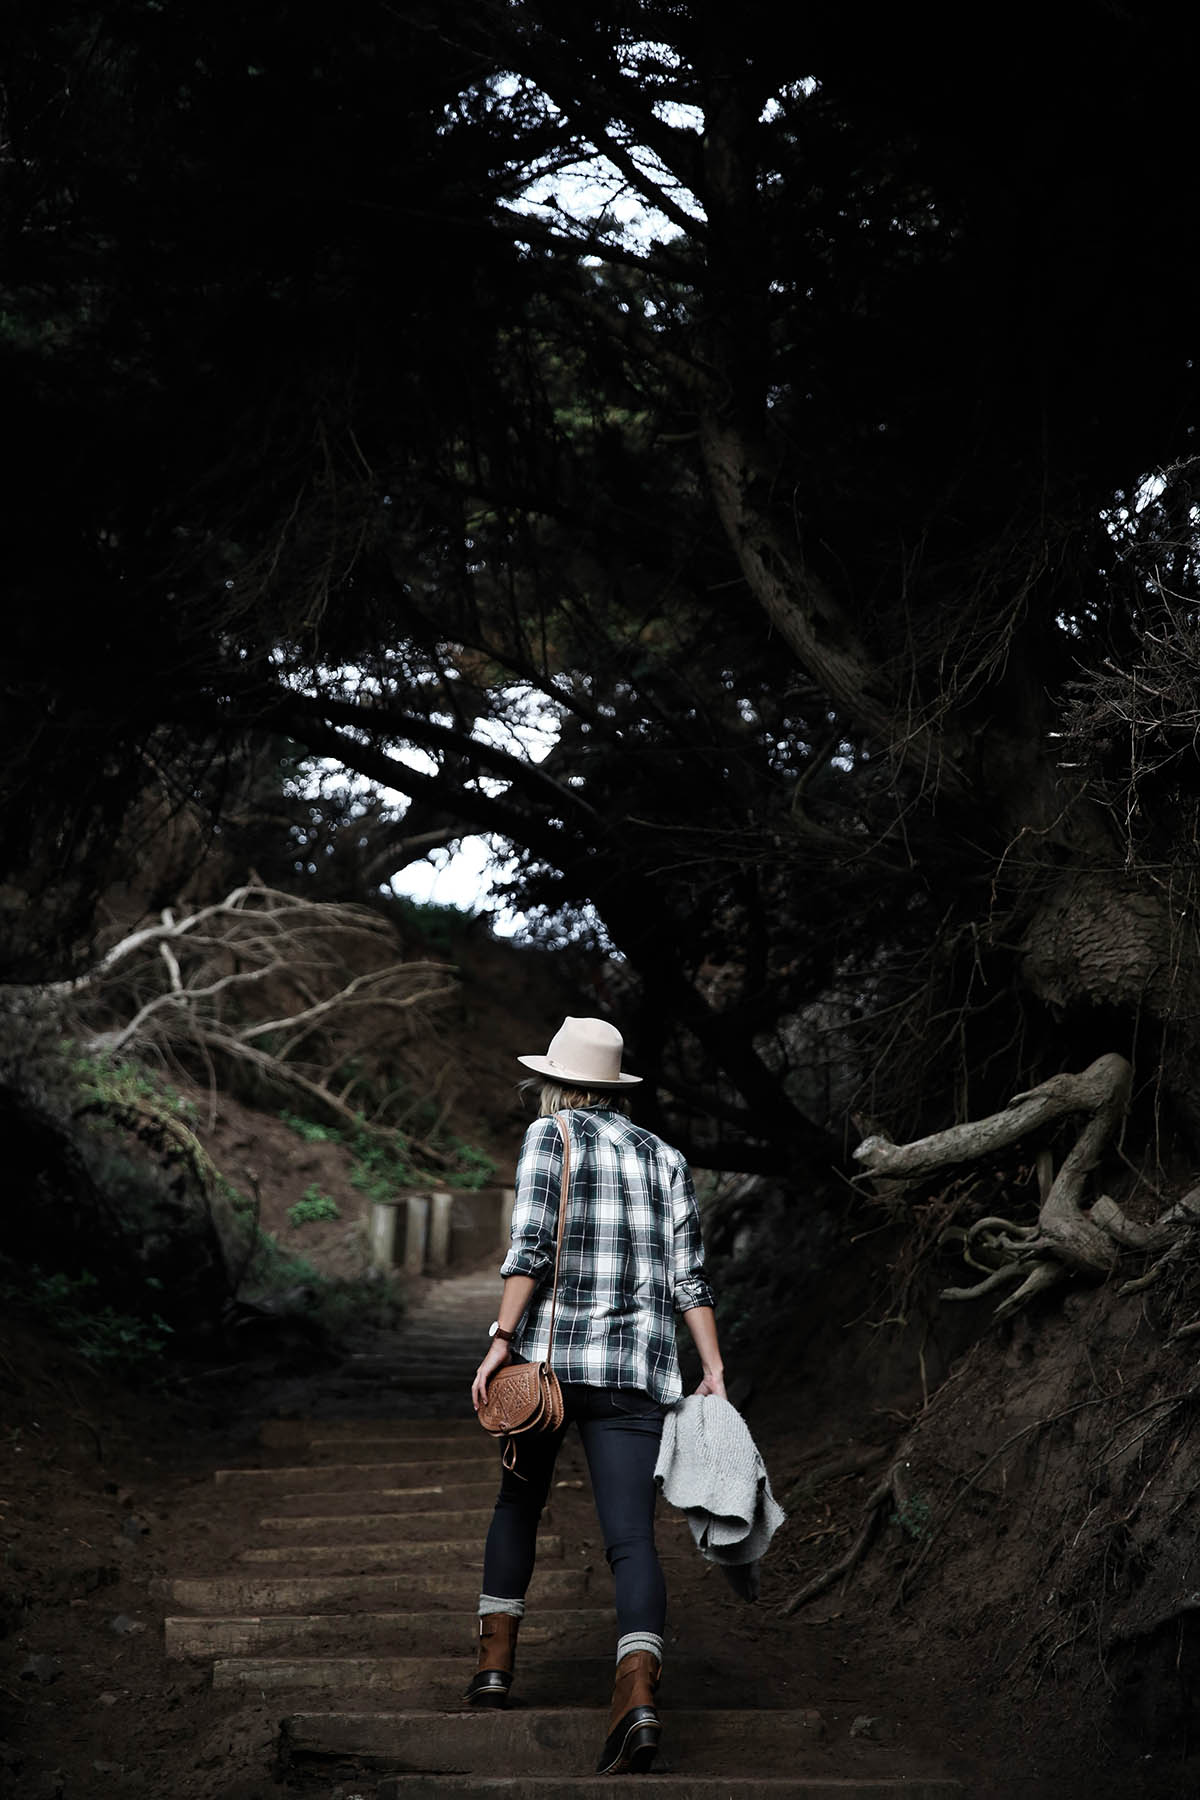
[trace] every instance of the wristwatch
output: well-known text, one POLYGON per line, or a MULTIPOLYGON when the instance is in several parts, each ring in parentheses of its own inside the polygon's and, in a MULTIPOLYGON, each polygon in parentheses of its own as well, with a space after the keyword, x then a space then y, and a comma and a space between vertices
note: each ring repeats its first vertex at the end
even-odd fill
POLYGON ((511 1342, 514 1333, 500 1327, 498 1319, 490 1325, 488 1333, 489 1337, 493 1339, 497 1337, 506 1342, 511 1342))

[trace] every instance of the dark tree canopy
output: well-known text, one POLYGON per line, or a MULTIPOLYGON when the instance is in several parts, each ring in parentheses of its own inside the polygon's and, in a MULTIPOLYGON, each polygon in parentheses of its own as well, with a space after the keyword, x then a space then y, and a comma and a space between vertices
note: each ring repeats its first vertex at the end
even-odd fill
POLYGON ((39 927, 10 933, 10 978, 64 968, 94 928, 95 897, 163 804, 197 803, 302 866, 326 844, 344 891, 367 893, 404 861, 469 830, 493 833, 521 858, 516 897, 553 915, 592 906, 631 969, 628 1030, 666 1127, 718 1166, 835 1159, 850 1106, 884 1110, 905 1130, 999 1101, 1017 1083, 1132 1041, 1178 1121, 1195 1131, 1194 926, 1180 923, 1196 784, 1187 720, 1195 711, 1192 455, 1200 282, 1193 223, 1192 34, 1103 4, 1005 12, 986 55, 963 43, 958 12, 862 23, 843 8, 796 25, 773 9, 650 4, 345 7, 332 22, 285 3, 237 12, 129 1, 106 9, 23 5, 6 93, 0 377, 15 460, 6 492, 3 819, 10 911, 36 900, 39 927), (410 799, 299 811, 278 775, 316 756, 410 799), (1178 685, 1144 717, 1132 672, 1155 642, 1178 685), (512 731, 533 702, 559 721, 555 748, 537 763, 512 731), (599 164, 613 209, 572 202, 572 172, 599 164), (1131 764, 1122 722, 1130 691, 1146 750, 1131 764), (621 229, 620 196, 641 198, 653 230, 621 229))

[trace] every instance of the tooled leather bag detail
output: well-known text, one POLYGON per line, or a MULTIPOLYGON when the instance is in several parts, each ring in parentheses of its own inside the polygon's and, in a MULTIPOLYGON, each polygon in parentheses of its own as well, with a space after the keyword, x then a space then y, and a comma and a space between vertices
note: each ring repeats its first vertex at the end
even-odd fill
MULTIPOLYGON (((563 1424, 564 1404, 561 1386, 548 1362, 507 1364, 494 1371, 488 1382, 485 1400, 476 1413, 480 1424, 491 1435, 509 1440, 503 1455, 504 1466, 513 1470, 516 1461, 513 1438, 530 1432, 555 1431, 563 1424)), ((548 1343, 552 1346, 558 1278, 570 1174, 570 1134, 561 1119, 556 1120, 563 1139, 564 1157, 548 1343)))
POLYGON ((554 1411, 551 1389, 557 1396, 561 1414, 561 1392, 557 1379, 546 1364, 521 1363, 503 1366, 489 1380, 486 1399, 478 1414, 480 1424, 492 1435, 499 1436, 550 1427, 549 1421, 554 1411))

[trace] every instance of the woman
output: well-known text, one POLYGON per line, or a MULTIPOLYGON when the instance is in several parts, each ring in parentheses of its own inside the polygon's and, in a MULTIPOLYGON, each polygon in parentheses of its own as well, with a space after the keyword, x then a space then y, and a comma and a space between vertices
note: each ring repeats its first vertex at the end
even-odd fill
POLYGON ((696 1393, 724 1395, 723 1372, 691 1176, 681 1154, 629 1120, 624 1093, 641 1079, 621 1072, 622 1035, 604 1020, 567 1018, 543 1055, 517 1058, 543 1078, 540 1115, 526 1134, 518 1162, 511 1248, 500 1269, 505 1281, 491 1344, 476 1373, 471 1398, 478 1411, 492 1373, 512 1357, 549 1362, 562 1385, 566 1414, 560 1431, 521 1437, 514 1471, 505 1471, 486 1545, 479 1620, 480 1664, 465 1696, 473 1704, 504 1705, 511 1685, 517 1632, 535 1559, 537 1530, 566 1425, 578 1423, 614 1583, 619 1636, 612 1711, 598 1772, 645 1771, 653 1761, 660 1732, 653 1700, 662 1664, 666 1593, 654 1540, 655 1473, 664 1410, 683 1394, 675 1347, 675 1312, 682 1312, 699 1353, 704 1377, 696 1393), (569 1131, 571 1158, 553 1344, 547 1342, 564 1151, 558 1118, 569 1131))

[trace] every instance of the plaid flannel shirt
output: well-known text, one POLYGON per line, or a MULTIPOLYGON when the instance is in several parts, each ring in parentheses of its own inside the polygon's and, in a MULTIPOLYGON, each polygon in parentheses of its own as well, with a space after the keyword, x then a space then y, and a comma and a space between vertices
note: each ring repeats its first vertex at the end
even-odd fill
POLYGON ((530 1361, 549 1361, 562 1382, 642 1390, 666 1405, 681 1396, 682 1384, 676 1354, 674 1313, 714 1302, 703 1272, 703 1250, 697 1204, 688 1165, 681 1154, 616 1111, 598 1108, 561 1112, 571 1138, 571 1170, 560 1266, 553 1348, 548 1341, 563 1159, 562 1140, 554 1118, 538 1118, 526 1133, 518 1162, 511 1246, 500 1274, 532 1276, 540 1283, 513 1338, 512 1350, 530 1361))

